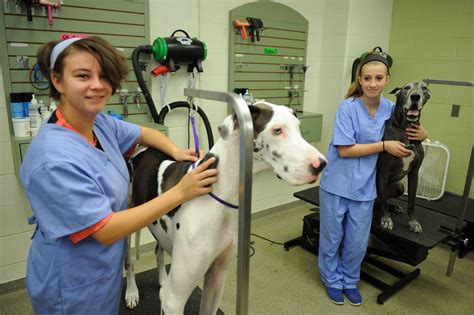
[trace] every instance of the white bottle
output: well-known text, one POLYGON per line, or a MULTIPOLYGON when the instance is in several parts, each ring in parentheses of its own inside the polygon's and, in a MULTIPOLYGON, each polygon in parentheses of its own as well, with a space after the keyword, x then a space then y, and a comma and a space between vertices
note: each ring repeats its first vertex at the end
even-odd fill
POLYGON ((250 94, 248 89, 247 88, 243 96, 243 99, 246 101, 247 105, 252 105, 253 102, 253 98, 251 94, 250 94))
POLYGON ((49 107, 49 109, 51 113, 55 111, 57 108, 57 107, 56 103, 54 99, 51 99, 49 107))
POLYGON ((29 116, 30 120, 30 125, 32 130, 33 129, 38 128, 41 123, 41 118, 38 109, 38 102, 36 99, 34 93, 32 96, 32 99, 29 106, 28 111, 29 116))
POLYGON ((39 102, 40 111, 41 115, 41 118, 42 122, 48 121, 51 115, 51 113, 48 108, 43 102, 41 99, 39 102))

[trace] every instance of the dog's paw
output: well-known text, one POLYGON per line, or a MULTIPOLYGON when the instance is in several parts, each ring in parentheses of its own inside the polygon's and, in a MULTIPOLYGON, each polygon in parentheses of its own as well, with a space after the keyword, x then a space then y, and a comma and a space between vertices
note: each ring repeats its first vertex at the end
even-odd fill
POLYGON ((416 233, 420 233, 422 232, 422 228, 419 222, 415 219, 410 219, 408 222, 410 231, 412 231, 416 233))
POLYGON ((127 287, 125 295, 125 301, 127 308, 132 309, 133 309, 138 305, 139 301, 139 295, 138 288, 135 286, 137 285, 133 285, 129 287, 127 287))
POLYGON ((383 216, 381 219, 380 223, 381 227, 388 230, 392 230, 393 228, 393 222, 390 216, 383 216))
POLYGON ((402 213, 404 212, 403 207, 397 205, 389 204, 388 207, 390 213, 402 213))

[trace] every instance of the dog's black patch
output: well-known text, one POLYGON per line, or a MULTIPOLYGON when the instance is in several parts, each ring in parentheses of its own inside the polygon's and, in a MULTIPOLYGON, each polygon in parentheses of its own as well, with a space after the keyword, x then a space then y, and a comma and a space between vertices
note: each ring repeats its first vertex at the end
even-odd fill
POLYGON ((159 221, 161 226, 163 230, 167 233, 167 226, 165 220, 161 219, 159 221))
POLYGON ((272 156, 279 159, 280 158, 283 156, 276 151, 272 151, 272 156))
POLYGON ((178 161, 169 165, 164 172, 162 177, 161 188, 162 192, 166 192, 177 184, 187 172, 191 166, 192 162, 186 161, 178 161))
POLYGON ((221 125, 219 126, 218 127, 218 131, 220 135, 223 139, 225 139, 229 136, 229 132, 228 128, 225 127, 221 125))
POLYGON ((177 225, 176 226, 177 230, 179 230, 180 226, 179 222, 175 224, 177 225))
POLYGON ((251 112, 254 130, 254 137, 256 138, 260 132, 262 132, 265 128, 268 122, 272 119, 273 115, 273 109, 269 106, 265 104, 258 104, 258 103, 253 106, 249 106, 250 112, 251 112))
MULTIPOLYGON (((132 201, 135 206, 140 205, 154 198, 158 195, 158 187, 157 178, 158 170, 162 162, 166 160, 173 160, 171 157, 157 150, 150 148, 140 154, 131 161, 134 169, 132 188, 132 201)), ((193 162, 185 161, 178 161, 169 165, 163 173, 163 179, 160 185, 162 192, 166 192, 177 184, 187 172, 193 162)), ((216 157, 216 162, 208 168, 210 169, 218 166, 218 158, 215 154, 209 153, 202 159, 201 163, 212 157, 216 157)), ((180 207, 180 205, 166 214, 171 218, 176 214, 180 207)))
MULTIPOLYGON (((254 138, 257 138, 260 133, 264 130, 268 122, 272 119, 273 113, 273 109, 269 105, 261 103, 256 103, 256 104, 249 106, 249 108, 252 118, 254 133, 254 138)), ((231 116, 234 123, 234 130, 239 129, 239 124, 235 113, 231 116)))
POLYGON ((157 173, 161 163, 165 160, 170 160, 171 158, 165 154, 155 149, 149 148, 132 159, 131 162, 133 166, 132 189, 132 202, 134 206, 138 206, 156 197, 158 193, 157 173))
POLYGON ((257 153, 263 149, 264 145, 263 141, 258 141, 254 140, 254 144, 253 142, 254 147, 253 149, 254 153, 257 153))
POLYGON ((288 170, 288 166, 284 166, 283 169, 285 172, 288 172, 289 168, 288 170))

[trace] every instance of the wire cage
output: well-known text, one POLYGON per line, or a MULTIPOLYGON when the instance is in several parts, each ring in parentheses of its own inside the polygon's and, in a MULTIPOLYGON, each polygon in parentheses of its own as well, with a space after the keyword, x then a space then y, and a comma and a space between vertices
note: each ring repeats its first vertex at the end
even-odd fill
MULTIPOLYGON (((433 142, 427 140, 422 143, 424 151, 424 159, 420 168, 418 176, 417 197, 429 200, 436 200, 441 198, 444 194, 450 156, 448 146, 437 141, 433 142)), ((405 176, 402 181, 405 188, 408 188, 407 176, 405 176)), ((407 189, 405 189, 405 195, 407 195, 407 189)))

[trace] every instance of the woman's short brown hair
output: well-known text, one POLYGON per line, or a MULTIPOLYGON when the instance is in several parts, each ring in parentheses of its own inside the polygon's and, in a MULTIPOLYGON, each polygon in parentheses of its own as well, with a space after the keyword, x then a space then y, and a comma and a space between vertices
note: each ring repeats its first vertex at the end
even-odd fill
POLYGON ((108 42, 100 37, 96 36, 91 36, 74 42, 67 47, 58 56, 54 65, 54 69, 50 69, 50 56, 53 49, 60 41, 52 41, 47 43, 40 48, 37 53, 37 60, 40 70, 48 79, 50 86, 50 96, 56 100, 60 100, 60 94, 51 82, 51 77, 52 71, 60 79, 62 79, 64 67, 65 67, 64 61, 66 57, 75 51, 83 51, 91 53, 98 61, 102 69, 103 75, 112 88, 112 95, 116 90, 121 88, 121 84, 128 73, 128 69, 126 65, 126 58, 115 48, 108 42))

